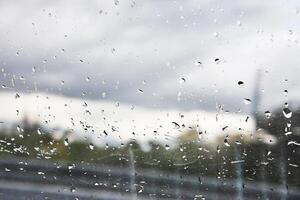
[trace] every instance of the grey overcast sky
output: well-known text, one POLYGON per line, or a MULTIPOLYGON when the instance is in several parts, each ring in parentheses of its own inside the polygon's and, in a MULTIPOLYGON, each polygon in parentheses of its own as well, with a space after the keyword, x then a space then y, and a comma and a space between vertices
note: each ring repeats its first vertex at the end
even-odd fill
POLYGON ((215 110, 218 103, 228 109, 249 112, 249 106, 244 104, 243 98, 252 98, 257 70, 262 69, 261 94, 262 98, 261 109, 268 110, 276 106, 281 106, 287 101, 297 105, 300 99, 299 62, 299 52, 300 2, 287 0, 263 1, 259 0, 229 1, 206 0, 202 1, 188 0, 184 1, 130 0, 81 1, 77 0, 54 1, 45 1, 31 0, 23 1, 1 0, 0 5, 0 64, 1 72, 0 83, 8 87, 0 90, 6 90, 47 92, 75 97, 122 102, 154 108, 198 109, 215 110), (238 81, 244 81, 244 86, 238 86, 238 81), (283 90, 288 90, 288 97, 284 94, 283 90), (86 97, 82 97, 84 91, 86 97))

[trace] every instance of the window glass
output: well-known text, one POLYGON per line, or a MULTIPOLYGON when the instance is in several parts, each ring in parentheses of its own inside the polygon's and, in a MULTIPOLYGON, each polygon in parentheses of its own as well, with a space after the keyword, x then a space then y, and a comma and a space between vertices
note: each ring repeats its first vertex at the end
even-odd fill
POLYGON ((300 111, 299 52, 300 2, 293 0, 275 0, 271 2, 256 0, 234 1, 198 1, 194 0, 178 1, 107 0, 17 1, 1 0, 0 8, 0 199, 146 199, 300 199, 300 111))

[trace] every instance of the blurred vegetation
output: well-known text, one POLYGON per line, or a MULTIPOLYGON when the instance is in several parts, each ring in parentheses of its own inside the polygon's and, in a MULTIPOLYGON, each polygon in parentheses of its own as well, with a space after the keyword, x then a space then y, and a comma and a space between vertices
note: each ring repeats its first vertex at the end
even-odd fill
POLYGON ((118 147, 107 146, 102 148, 94 146, 87 142, 78 141, 66 143, 66 135, 59 139, 53 139, 52 134, 40 129, 42 128, 38 125, 29 125, 25 123, 14 131, 0 133, 0 156, 4 157, 25 157, 37 159, 44 159, 56 161, 62 161, 88 163, 95 163, 103 165, 129 166, 131 162, 129 154, 129 147, 133 151, 135 167, 164 170, 184 174, 192 174, 198 176, 209 176, 218 178, 221 181, 230 178, 237 178, 238 174, 238 166, 241 166, 243 177, 247 180, 284 184, 283 180, 286 175, 286 186, 300 186, 299 161, 299 146, 295 145, 288 145, 289 141, 300 141, 299 129, 300 127, 300 111, 294 112, 291 119, 287 119, 282 115, 282 111, 280 109, 267 118, 265 115, 257 115, 257 126, 266 130, 277 137, 278 141, 276 144, 271 146, 258 141, 254 143, 245 143, 241 137, 236 138, 227 144, 222 144, 211 146, 199 143, 199 141, 192 139, 188 139, 191 134, 186 132, 186 137, 181 137, 178 148, 172 148, 151 142, 152 149, 147 152, 142 151, 140 147, 136 142, 132 141, 125 145, 118 147))

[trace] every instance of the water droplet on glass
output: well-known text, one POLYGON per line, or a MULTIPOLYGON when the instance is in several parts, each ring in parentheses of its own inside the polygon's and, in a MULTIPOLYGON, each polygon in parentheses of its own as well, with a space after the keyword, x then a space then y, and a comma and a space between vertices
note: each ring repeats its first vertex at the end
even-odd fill
POLYGON ((202 66, 202 62, 200 61, 195 61, 195 65, 199 67, 202 66))
POLYGON ((294 141, 290 141, 289 140, 288 145, 293 145, 300 146, 300 143, 294 141))
POLYGON ((288 90, 284 90, 284 94, 287 98, 288 92, 288 90))
POLYGON ((137 93, 143 93, 143 90, 141 89, 136 90, 139 92, 137 93))
POLYGON ((39 127, 37 130, 38 135, 41 135, 42 133, 39 127))
POLYGON ((241 86, 245 85, 244 84, 244 82, 242 81, 238 81, 238 85, 241 86))
POLYGON ((227 138, 225 138, 224 141, 224 145, 229 147, 230 146, 227 138))
POLYGON ((251 99, 247 98, 244 98, 244 103, 247 105, 252 103, 251 99))
POLYGON ((181 84, 186 82, 186 79, 185 78, 181 78, 180 81, 181 84))
POLYGON ((71 186, 70 190, 72 193, 76 192, 76 188, 73 186, 71 186))
POLYGON ((21 128, 18 124, 17 126, 17 131, 20 132, 21 132, 21 128))
POLYGON ((291 118, 292 116, 292 111, 287 107, 283 108, 283 111, 282 111, 285 118, 291 118))
POLYGON ((220 146, 218 144, 217 149, 217 153, 220 153, 220 146))
POLYGON ((216 64, 219 64, 220 63, 220 59, 219 58, 215 58, 214 60, 216 64))
POLYGON ((165 146, 166 151, 167 150, 171 149, 170 148, 170 147, 167 143, 165 146))
POLYGON ((89 144, 89 148, 92 150, 94 150, 94 145, 93 144, 89 144))
POLYGON ((271 112, 269 111, 265 111, 265 115, 268 120, 271 116, 271 112))
POLYGON ((89 82, 90 81, 90 77, 86 77, 86 81, 89 82))
POLYGON ((171 123, 173 124, 175 129, 179 129, 180 127, 180 125, 178 123, 174 122, 171 123))
POLYGON ((64 145, 67 146, 69 145, 69 142, 67 137, 64 141, 64 145))

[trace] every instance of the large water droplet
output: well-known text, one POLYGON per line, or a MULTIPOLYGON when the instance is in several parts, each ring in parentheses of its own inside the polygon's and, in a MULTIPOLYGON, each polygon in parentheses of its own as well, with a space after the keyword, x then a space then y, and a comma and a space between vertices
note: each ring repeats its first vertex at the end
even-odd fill
POLYGON ((37 130, 38 135, 41 135, 42 133, 39 127, 37 130))
POLYGON ((292 111, 288 108, 287 107, 282 109, 284 110, 282 111, 285 118, 291 118, 292 116, 292 111))

